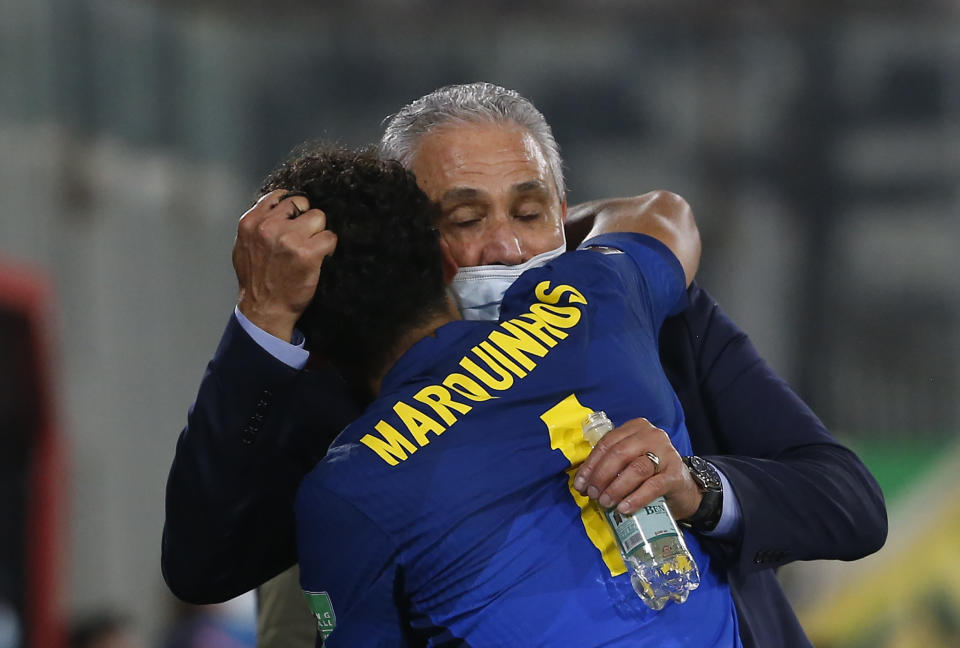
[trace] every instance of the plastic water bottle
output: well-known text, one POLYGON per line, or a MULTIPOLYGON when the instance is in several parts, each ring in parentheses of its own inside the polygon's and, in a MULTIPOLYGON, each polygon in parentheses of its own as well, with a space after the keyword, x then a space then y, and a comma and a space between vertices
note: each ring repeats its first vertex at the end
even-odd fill
MULTIPOLYGON (((699 586, 700 580, 698 568, 685 543, 684 538, 667 506, 664 497, 660 497, 631 515, 622 514, 613 509, 601 511, 613 529, 621 556, 631 575, 631 582, 635 591, 644 603, 653 610, 660 610, 671 600, 681 604, 687 599, 688 593, 699 586)), ((603 411, 597 411, 590 415, 582 424, 583 435, 592 447, 608 432, 615 427, 603 411)))

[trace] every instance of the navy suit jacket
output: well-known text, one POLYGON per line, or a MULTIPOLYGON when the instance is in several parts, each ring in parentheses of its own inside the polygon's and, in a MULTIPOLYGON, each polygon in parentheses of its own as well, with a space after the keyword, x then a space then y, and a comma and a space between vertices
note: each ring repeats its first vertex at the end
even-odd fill
MULTIPOLYGON (((759 356, 746 335, 721 312, 712 298, 695 284, 688 290, 689 307, 666 321, 661 331, 660 350, 663 367, 683 405, 693 448, 723 470, 739 500, 743 514, 741 538, 727 543, 707 539, 704 546, 726 567, 745 646, 770 647, 810 646, 775 576, 775 568, 792 560, 855 559, 877 550, 885 541, 887 525, 884 501, 877 483, 857 457, 832 437, 821 422, 759 356)), ((256 345, 232 316, 181 433, 168 481, 161 564, 164 578, 175 596, 197 604, 225 601, 255 587, 297 562, 293 505, 297 485, 323 455, 335 435, 361 411, 343 384, 330 370, 294 371, 256 345)))

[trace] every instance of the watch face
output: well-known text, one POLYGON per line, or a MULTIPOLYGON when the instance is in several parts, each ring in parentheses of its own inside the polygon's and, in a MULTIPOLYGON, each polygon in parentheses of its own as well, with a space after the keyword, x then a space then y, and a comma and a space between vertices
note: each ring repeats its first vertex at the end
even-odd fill
POLYGON ((699 457, 695 456, 687 457, 687 464, 691 471, 691 475, 701 488, 708 491, 717 491, 721 490, 722 486, 715 468, 706 461, 699 457))

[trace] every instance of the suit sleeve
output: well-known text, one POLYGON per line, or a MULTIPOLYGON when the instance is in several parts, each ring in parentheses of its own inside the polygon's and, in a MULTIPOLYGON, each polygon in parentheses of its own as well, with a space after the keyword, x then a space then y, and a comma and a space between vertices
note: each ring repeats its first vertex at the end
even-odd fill
POLYGON ((297 562, 293 506, 298 483, 323 455, 332 438, 358 413, 340 380, 331 372, 294 371, 259 347, 231 316, 216 353, 209 364, 177 445, 166 488, 166 514, 162 542, 161 565, 165 581, 176 596, 195 605, 224 601, 250 590, 297 562))
POLYGON ((746 570, 774 567, 794 560, 827 559, 853 560, 878 550, 886 540, 887 520, 883 496, 876 481, 855 454, 837 441, 813 412, 761 358, 746 335, 719 308, 706 292, 694 286, 691 290, 691 306, 681 315, 689 336, 703 412, 716 440, 715 454, 704 456, 724 472, 737 495, 743 513, 742 539, 738 547, 727 556, 746 570))
POLYGON ((300 578, 302 588, 317 616, 318 626, 325 624, 331 632, 322 643, 325 648, 334 648, 370 645, 385 646, 406 646, 405 624, 398 601, 402 587, 400 580, 400 560, 394 543, 370 518, 348 501, 318 484, 311 474, 302 484, 296 499, 297 542, 300 559, 300 578), (310 599, 322 599, 322 604, 318 606, 310 599))

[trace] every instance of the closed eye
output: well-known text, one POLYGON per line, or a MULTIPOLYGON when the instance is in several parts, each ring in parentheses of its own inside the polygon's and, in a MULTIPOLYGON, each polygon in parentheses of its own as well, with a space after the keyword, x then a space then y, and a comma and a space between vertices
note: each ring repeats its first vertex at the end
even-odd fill
POLYGON ((446 217, 448 223, 458 228, 468 228, 473 227, 479 224, 483 218, 484 211, 474 206, 462 205, 449 212, 446 217))
POLYGON ((541 212, 529 212, 525 213, 519 213, 514 216, 518 220, 526 222, 537 220, 541 217, 541 212))

